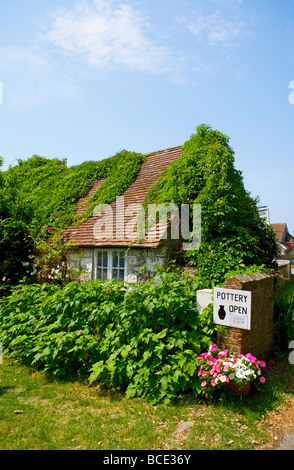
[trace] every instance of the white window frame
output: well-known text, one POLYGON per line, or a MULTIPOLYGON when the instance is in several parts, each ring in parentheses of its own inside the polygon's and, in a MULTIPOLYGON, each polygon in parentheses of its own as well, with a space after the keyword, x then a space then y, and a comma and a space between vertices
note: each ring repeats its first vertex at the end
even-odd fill
POLYGON ((124 261, 124 280, 126 283, 127 275, 127 258, 126 251, 122 249, 106 249, 100 248, 102 249, 95 249, 94 252, 94 280, 100 279, 101 278, 97 278, 98 258, 98 253, 107 253, 107 279, 109 280, 113 279, 112 275, 113 263, 113 254, 116 253, 124 253, 125 256, 124 261))

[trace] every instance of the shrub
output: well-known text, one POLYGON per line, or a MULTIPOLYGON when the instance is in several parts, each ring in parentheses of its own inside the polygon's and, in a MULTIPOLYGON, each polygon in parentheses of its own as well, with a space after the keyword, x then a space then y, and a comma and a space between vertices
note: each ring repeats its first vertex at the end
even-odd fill
POLYGON ((291 276, 290 282, 285 285, 282 289, 276 291, 274 298, 274 330, 275 344, 276 348, 285 351, 289 346, 290 341, 294 340, 294 276, 291 276))
POLYGON ((24 363, 44 370, 56 377, 62 377, 74 374, 86 374, 91 382, 98 381, 104 385, 124 388, 128 397, 139 396, 148 397, 152 402, 167 401, 188 390, 192 390, 197 394, 200 390, 200 384, 196 369, 198 354, 215 339, 219 327, 213 323, 211 309, 200 316, 196 308, 196 289, 199 287, 191 277, 180 278, 177 272, 160 272, 151 281, 128 289, 123 283, 118 283, 94 281, 79 285, 74 281, 63 288, 48 284, 24 286, 15 288, 10 296, 0 300, 0 312, 1 330, 0 339, 3 343, 4 350, 24 363))
POLYGON ((141 396, 146 397, 154 403, 162 400, 166 402, 180 393, 189 390, 199 393, 199 380, 196 374, 197 356, 201 350, 216 334, 217 326, 212 323, 212 312, 203 317, 198 314, 195 299, 197 286, 188 278, 179 280, 177 273, 159 273, 152 281, 148 282, 126 292, 125 300, 121 306, 119 325, 109 328, 103 340, 104 357, 92 367, 90 382, 98 380, 115 387, 125 387, 127 397, 141 396), (207 332, 203 331, 207 325, 207 332))

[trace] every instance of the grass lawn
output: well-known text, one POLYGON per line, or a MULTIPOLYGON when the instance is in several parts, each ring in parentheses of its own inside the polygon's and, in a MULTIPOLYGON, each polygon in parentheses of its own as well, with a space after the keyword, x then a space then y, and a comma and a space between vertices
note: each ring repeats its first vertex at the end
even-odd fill
POLYGON ((42 372, 29 369, 4 356, 0 369, 0 450, 212 450, 249 450, 257 449, 267 441, 267 412, 273 409, 287 397, 294 394, 293 367, 286 358, 273 359, 266 369, 267 380, 260 392, 253 390, 249 397, 240 398, 228 392, 211 404, 190 395, 185 396, 168 405, 151 405, 144 399, 125 399, 123 392, 103 389, 91 386, 81 380, 65 381, 53 381, 42 372))

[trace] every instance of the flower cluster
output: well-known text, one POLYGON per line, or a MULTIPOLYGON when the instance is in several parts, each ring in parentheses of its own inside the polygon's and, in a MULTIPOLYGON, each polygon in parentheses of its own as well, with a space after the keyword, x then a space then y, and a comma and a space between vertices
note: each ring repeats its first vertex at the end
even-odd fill
POLYGON ((52 226, 44 225, 43 228, 43 230, 48 230, 49 232, 55 228, 52 226))
POLYGON ((233 354, 227 349, 218 349, 216 344, 211 344, 208 351, 198 356, 199 366, 198 376, 201 380, 201 386, 206 392, 214 388, 222 388, 226 383, 231 382, 239 386, 242 386, 259 378, 260 382, 264 383, 265 379, 261 374, 261 369, 267 365, 264 362, 259 360, 251 354, 249 353, 245 355, 241 354, 237 355, 233 354))

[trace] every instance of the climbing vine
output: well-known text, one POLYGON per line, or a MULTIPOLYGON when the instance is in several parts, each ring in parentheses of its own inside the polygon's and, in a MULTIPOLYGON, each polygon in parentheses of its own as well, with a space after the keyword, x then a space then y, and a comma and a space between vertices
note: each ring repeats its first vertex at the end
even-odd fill
POLYGON ((207 287, 223 280, 226 272, 255 264, 271 267, 277 252, 275 237, 272 228, 260 218, 258 210, 258 200, 251 197, 245 189, 241 172, 236 170, 234 166, 234 152, 230 146, 228 137, 206 125, 201 125, 184 145, 182 155, 170 165, 147 195, 144 204, 153 203, 174 204, 197 204, 201 205, 201 244, 199 249, 188 251, 186 255, 186 261, 197 269, 199 275, 207 282, 207 287))

